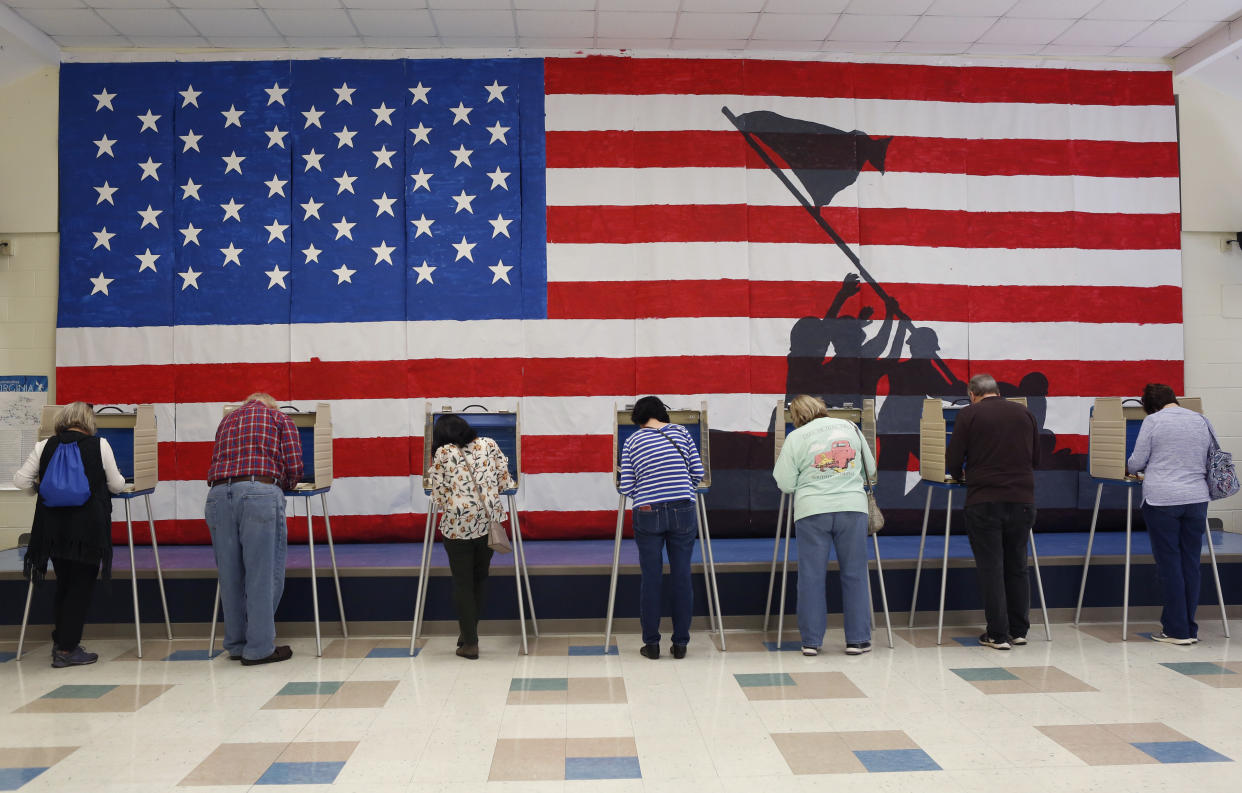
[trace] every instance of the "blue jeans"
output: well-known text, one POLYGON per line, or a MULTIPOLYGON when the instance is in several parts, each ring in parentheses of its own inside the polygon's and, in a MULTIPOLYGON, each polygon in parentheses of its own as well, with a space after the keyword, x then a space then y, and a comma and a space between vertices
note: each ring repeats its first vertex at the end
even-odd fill
POLYGON ((691 558, 697 534, 697 507, 692 499, 659 503, 636 508, 633 512, 634 537, 638 548, 641 572, 640 599, 640 618, 644 644, 657 644, 661 637, 659 630, 663 585, 663 551, 666 546, 670 571, 669 580, 673 627, 672 644, 684 646, 688 644, 693 605, 691 578, 691 558))
POLYGON ((205 515, 211 537, 218 573, 225 624, 224 647, 230 654, 248 659, 259 659, 271 655, 275 649, 275 631, 274 616, 284 588, 287 535, 285 519, 285 496, 279 486, 256 481, 216 485, 210 489, 205 508, 205 515))
POLYGON ((822 646, 827 626, 826 575, 831 547, 835 544, 840 568, 846 644, 869 642, 871 637, 871 603, 868 584, 867 527, 867 514, 859 512, 834 512, 809 516, 795 521, 798 559, 797 594, 797 617, 802 645, 818 648, 822 646))
POLYGON ((1143 502, 1142 512, 1149 536, 1155 562, 1164 593, 1164 606, 1161 619, 1163 633, 1174 638, 1197 638, 1197 624, 1194 618, 1200 597, 1201 559, 1208 501, 1181 505, 1155 506, 1143 502))

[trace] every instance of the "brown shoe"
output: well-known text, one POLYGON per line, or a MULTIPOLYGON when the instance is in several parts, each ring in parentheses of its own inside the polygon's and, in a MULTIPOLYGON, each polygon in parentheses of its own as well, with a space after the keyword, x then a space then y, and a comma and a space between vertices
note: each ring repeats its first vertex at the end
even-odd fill
POLYGON ((479 646, 476 644, 465 644, 456 649, 456 655, 467 659, 474 660, 479 659, 479 646))
POLYGON ((247 666, 279 662, 289 660, 292 656, 292 652, 290 646, 277 646, 272 654, 266 657, 257 659, 241 658, 241 664, 247 666))

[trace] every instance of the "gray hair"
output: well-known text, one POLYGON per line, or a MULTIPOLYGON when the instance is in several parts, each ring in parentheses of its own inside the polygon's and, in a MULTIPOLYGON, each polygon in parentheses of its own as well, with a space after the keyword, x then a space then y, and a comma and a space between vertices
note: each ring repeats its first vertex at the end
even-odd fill
POLYGON ((278 409, 278 405, 272 396, 264 392, 255 392, 246 397, 243 404, 253 401, 258 401, 270 408, 274 409, 278 409))
POLYGON ((990 374, 982 373, 973 376, 968 383, 968 393, 977 396, 981 396, 993 394, 999 394, 999 390, 997 382, 990 374))
POLYGON ((96 434, 96 426, 95 415, 90 405, 80 401, 75 401, 61 408, 54 421, 54 431, 58 434, 71 429, 76 429, 92 436, 96 434))

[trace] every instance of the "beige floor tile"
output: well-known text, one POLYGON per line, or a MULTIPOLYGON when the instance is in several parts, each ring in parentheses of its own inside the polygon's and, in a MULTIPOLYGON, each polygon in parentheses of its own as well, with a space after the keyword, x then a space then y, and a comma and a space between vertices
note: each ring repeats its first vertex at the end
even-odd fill
POLYGON ((1029 681, 1020 680, 985 680, 969 681, 972 685, 985 694, 993 695, 1000 694, 1027 694, 1038 693, 1036 688, 1029 681))
POLYGON ((295 695, 282 695, 274 696, 262 706, 262 710, 309 709, 318 709, 324 707, 332 695, 320 694, 299 694, 295 695))
POLYGON ((283 752, 287 743, 225 743, 217 748, 178 784, 182 786, 252 785, 283 752))
POLYGON ((328 708, 381 708, 385 706, 397 686, 397 681, 345 681, 337 692, 327 699, 323 707, 328 708))
POLYGON ((1083 724, 1079 725, 1043 725, 1035 728, 1054 741, 1071 750, 1077 747, 1110 744, 1116 743, 1120 738, 1107 730, 1105 725, 1095 724, 1083 724))
POLYGON ((1126 765, 1159 764, 1158 760, 1127 743, 1119 742, 1113 744, 1097 744, 1066 748, 1088 764, 1093 766, 1114 765, 1126 765))
POLYGON ((913 749, 920 748, 906 733, 900 730, 884 730, 880 731, 863 731, 841 732, 837 734, 851 751, 868 750, 913 749))
POLYGON ((1126 743, 1145 742, 1178 741, 1187 741, 1192 739, 1160 722, 1148 722, 1146 723, 1112 724, 1101 725, 1110 733, 1116 736, 1126 743))
POLYGON ((625 682, 623 678, 617 677, 568 677, 567 703, 573 705, 606 704, 618 704, 627 702, 625 682))
POLYGON ((296 741, 288 744, 277 758, 277 762, 340 762, 347 761, 359 743, 355 741, 296 741))
POLYGON ((79 699, 39 698, 17 709, 17 713, 131 713, 137 711, 174 686, 150 683, 141 685, 118 685, 110 691, 95 699, 79 699))
POLYGON ((52 746, 42 747, 0 748, 0 768, 45 767, 50 767, 76 751, 80 747, 52 746))
POLYGON ((741 689, 748 700, 757 701, 857 698, 866 697, 842 672, 789 672, 796 685, 790 686, 746 686, 741 689))
POLYGON ((1096 688, 1054 666, 1032 666, 1028 667, 1006 667, 1006 670, 1028 683, 1037 691, 1044 693, 1079 692, 1096 691, 1096 688))
POLYGON ((1223 674, 1205 675, 1199 675, 1193 676, 1193 678, 1211 687, 1222 689, 1233 689, 1242 688, 1242 673, 1230 675, 1223 674))
POLYGON ((529 654, 536 656, 567 656, 571 642, 570 637, 557 637, 553 636, 528 639, 529 654))
POLYGON ((489 781, 551 780, 563 780, 565 771, 566 739, 498 739, 496 745, 488 777, 489 781))
POLYGON ((637 751, 635 739, 631 737, 616 737, 582 738, 571 737, 566 740, 566 757, 624 757, 637 756, 637 751))
POLYGON ((507 695, 506 704, 511 705, 564 705, 568 703, 569 692, 565 690, 555 691, 524 690, 514 691, 510 690, 507 695))
POLYGON ((792 772, 797 775, 854 773, 865 772, 866 768, 837 733, 779 733, 771 736, 792 772))
MULTIPOLYGON (((1077 626, 1077 630, 1109 643, 1123 643, 1122 632, 1120 623, 1107 623, 1103 624, 1081 624, 1077 626)), ((1133 642, 1149 642, 1150 640, 1139 634, 1144 633, 1158 632, 1162 629, 1159 623, 1140 623, 1130 622, 1128 626, 1127 640, 1133 642)))

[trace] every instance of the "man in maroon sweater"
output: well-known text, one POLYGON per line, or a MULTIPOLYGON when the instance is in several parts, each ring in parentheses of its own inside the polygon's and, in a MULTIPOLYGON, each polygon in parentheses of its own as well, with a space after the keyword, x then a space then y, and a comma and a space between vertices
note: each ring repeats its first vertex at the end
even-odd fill
POLYGON ((1027 578, 1027 539, 1035 518, 1034 495, 1034 468, 1039 462, 1038 422, 1024 406, 1000 397, 996 380, 986 373, 972 376, 967 389, 972 404, 961 411, 955 422, 946 458, 947 473, 955 479, 964 480, 967 486, 965 514, 967 530, 975 559, 988 627, 979 643, 1000 650, 1009 650, 1013 644, 1025 644, 1029 626, 1029 586, 1027 578))

